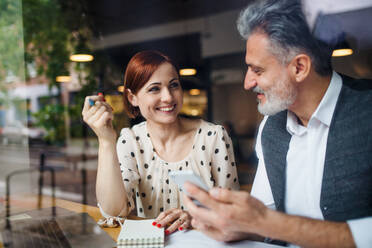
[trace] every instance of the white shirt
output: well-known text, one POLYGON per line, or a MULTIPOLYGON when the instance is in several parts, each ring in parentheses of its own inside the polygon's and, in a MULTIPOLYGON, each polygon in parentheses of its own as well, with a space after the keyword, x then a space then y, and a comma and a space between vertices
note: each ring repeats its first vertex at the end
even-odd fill
MULTIPOLYGON (((311 117, 306 128, 299 124, 296 117, 292 112, 288 111, 286 129, 291 134, 291 138, 287 155, 285 199, 285 209, 288 214, 296 215, 323 220, 324 218, 320 206, 320 198, 328 133, 331 121, 342 86, 342 79, 338 73, 334 72, 329 86, 325 94, 316 110, 311 117)), ((261 133, 268 117, 266 115, 260 125, 256 145, 256 151, 259 161, 256 175, 251 192, 252 195, 262 201, 268 207, 275 209, 275 205, 264 162, 261 141, 261 133)), ((357 247, 369 247, 372 243, 372 235, 369 234, 372 227, 372 217, 368 217, 361 219, 347 221, 357 247)))

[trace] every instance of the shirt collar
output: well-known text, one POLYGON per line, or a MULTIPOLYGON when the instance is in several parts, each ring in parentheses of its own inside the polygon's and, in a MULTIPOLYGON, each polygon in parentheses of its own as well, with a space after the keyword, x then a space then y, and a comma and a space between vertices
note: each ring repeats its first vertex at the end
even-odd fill
POLYGON ((316 110, 313 114, 311 118, 315 118, 319 120, 321 122, 329 127, 332 119, 333 115, 342 86, 342 80, 341 76, 337 73, 333 72, 330 84, 328 88, 319 105, 316 110))
MULTIPOLYGON (((325 125, 329 127, 331 122, 332 118, 342 86, 342 80, 341 76, 337 73, 333 71, 331 80, 327 90, 320 103, 310 119, 309 122, 314 118, 318 120, 325 125)), ((298 120, 296 116, 290 111, 288 111, 287 118, 287 131, 293 135, 295 133, 299 134, 299 135, 305 131, 302 126, 298 124, 298 120)))

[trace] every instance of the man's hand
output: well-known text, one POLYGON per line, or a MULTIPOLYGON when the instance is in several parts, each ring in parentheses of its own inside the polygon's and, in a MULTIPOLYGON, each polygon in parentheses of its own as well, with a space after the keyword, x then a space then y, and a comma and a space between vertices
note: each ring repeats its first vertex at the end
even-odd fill
POLYGON ((194 228, 200 231, 201 231, 208 236, 218 241, 223 241, 225 242, 242 240, 247 239, 251 240, 262 241, 263 239, 258 236, 251 234, 240 232, 231 232, 223 230, 220 230, 211 226, 205 224, 193 218, 191 223, 194 228))
POLYGON ((247 193, 215 188, 210 190, 208 193, 187 182, 185 186, 191 197, 201 202, 207 208, 198 207, 186 196, 184 196, 184 202, 193 218, 192 225, 200 230, 207 235, 219 241, 225 241, 240 240, 244 238, 252 239, 252 236, 247 237, 249 233, 263 237, 269 237, 275 239, 281 240, 304 247, 356 247, 352 235, 346 222, 336 222, 320 220, 286 214, 272 210, 264 206, 265 205, 247 193))
POLYGON ((198 207, 186 196, 184 196, 184 202, 193 218, 192 225, 203 232, 207 235, 215 239, 222 241, 229 241, 242 239, 252 235, 248 234, 250 233, 260 234, 261 225, 266 217, 268 209, 262 203, 245 192, 232 191, 225 189, 214 188, 208 193, 191 184, 186 183, 185 186, 191 197, 201 202, 206 208, 198 207))

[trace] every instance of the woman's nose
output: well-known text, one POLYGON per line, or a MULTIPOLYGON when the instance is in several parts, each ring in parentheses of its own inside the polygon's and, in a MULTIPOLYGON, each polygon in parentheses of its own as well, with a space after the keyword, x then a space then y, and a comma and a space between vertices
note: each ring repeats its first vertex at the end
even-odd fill
POLYGON ((164 88, 161 95, 161 99, 163 102, 167 102, 171 101, 173 96, 172 95, 170 91, 166 88, 164 88))

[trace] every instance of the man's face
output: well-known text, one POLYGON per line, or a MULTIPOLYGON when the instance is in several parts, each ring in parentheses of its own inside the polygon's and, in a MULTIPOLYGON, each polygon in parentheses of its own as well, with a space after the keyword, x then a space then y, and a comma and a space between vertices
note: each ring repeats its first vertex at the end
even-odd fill
POLYGON ((259 112, 264 115, 273 115, 281 111, 289 108, 293 104, 296 99, 297 94, 297 90, 290 79, 287 67, 280 62, 270 51, 269 49, 271 45, 266 35, 261 33, 253 33, 246 42, 246 58, 247 70, 245 78, 244 87, 247 90, 252 90, 257 93, 258 107, 259 112))

